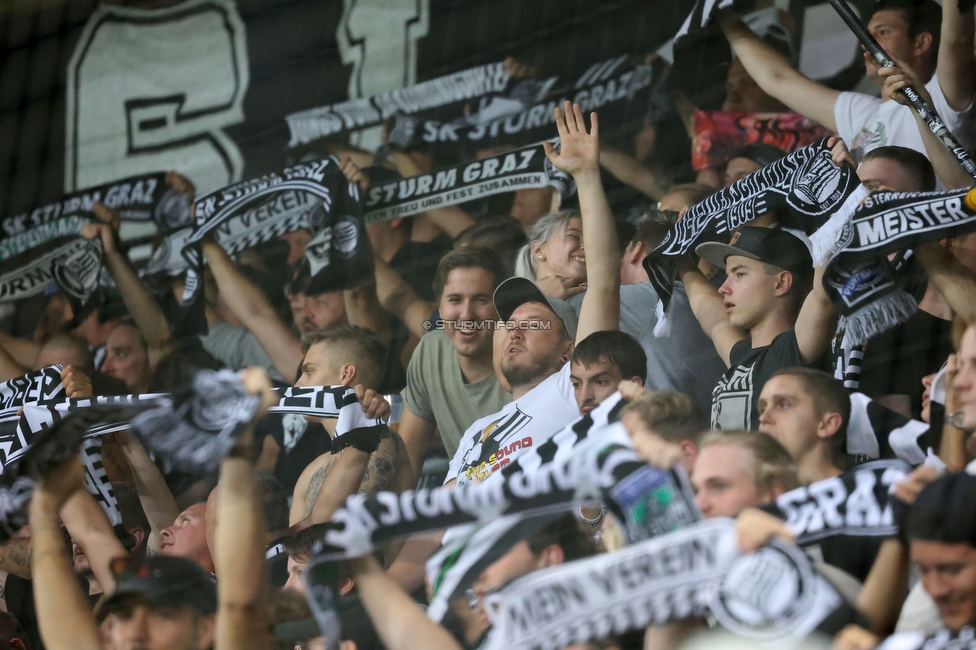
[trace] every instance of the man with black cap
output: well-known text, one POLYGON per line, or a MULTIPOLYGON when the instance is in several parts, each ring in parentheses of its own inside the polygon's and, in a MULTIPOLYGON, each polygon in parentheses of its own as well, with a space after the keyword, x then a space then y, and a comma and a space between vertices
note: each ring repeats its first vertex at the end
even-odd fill
POLYGON ((214 579, 192 560, 177 557, 155 556, 147 559, 145 565, 136 572, 123 572, 118 575, 116 589, 98 608, 97 617, 100 622, 111 616, 108 627, 111 646, 114 650, 173 648, 201 650, 211 647, 214 637, 215 614, 217 610, 217 594, 214 579))
POLYGON ((462 436, 456 453, 451 461, 445 482, 461 485, 486 478, 578 417, 579 413, 570 376, 570 362, 575 344, 593 332, 619 328, 619 272, 620 260, 611 213, 599 176, 598 124, 594 113, 590 133, 586 132, 581 108, 566 102, 565 115, 556 108, 556 121, 561 139, 562 150, 558 154, 548 147, 547 155, 556 166, 573 174, 577 183, 587 252, 587 290, 578 319, 575 310, 566 303, 548 299, 536 284, 526 278, 514 277, 501 283, 494 292, 493 301, 505 330, 495 337, 495 345, 501 345, 501 373, 512 388, 513 400, 499 411, 474 422, 462 436))
POLYGON ((729 244, 710 242, 700 244, 695 251, 705 260, 726 270, 727 279, 716 292, 693 263, 681 263, 679 271, 695 315, 729 369, 720 379, 712 394, 712 427, 722 429, 757 429, 759 424, 757 401, 767 379, 780 368, 806 365, 826 350, 835 327, 834 309, 821 284, 822 269, 814 272, 809 251, 801 241, 788 232, 771 228, 743 227, 734 233, 729 244))

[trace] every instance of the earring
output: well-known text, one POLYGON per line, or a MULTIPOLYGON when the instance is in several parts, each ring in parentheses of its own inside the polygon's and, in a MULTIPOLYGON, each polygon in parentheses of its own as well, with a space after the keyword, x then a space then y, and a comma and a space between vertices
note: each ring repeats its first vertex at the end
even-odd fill
POLYGON ((540 261, 544 261, 545 260, 545 256, 543 254, 541 254, 537 256, 540 261))

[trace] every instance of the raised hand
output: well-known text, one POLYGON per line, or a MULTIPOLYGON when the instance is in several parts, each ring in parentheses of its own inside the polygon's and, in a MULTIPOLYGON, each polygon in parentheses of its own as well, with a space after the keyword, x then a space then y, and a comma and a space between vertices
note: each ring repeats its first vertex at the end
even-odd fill
POLYGON ((586 291, 586 287, 576 284, 577 281, 569 277, 560 275, 549 275, 536 278, 536 283, 546 296, 550 296, 564 300, 573 295, 579 294, 586 291))
POLYGON ((368 419, 380 419, 387 421, 391 411, 391 406, 382 395, 371 389, 365 389, 363 385, 357 384, 354 389, 363 411, 368 419))
POLYGON ((558 168, 576 177, 582 175, 599 174, 599 152, 598 121, 595 111, 590 116, 591 122, 590 131, 587 132, 582 110, 579 104, 572 105, 567 100, 562 110, 557 107, 554 111, 557 130, 560 140, 560 151, 557 153, 552 145, 546 141, 542 142, 545 152, 550 161, 558 168))
POLYGON ((908 86, 912 86, 919 95, 923 99, 931 106, 933 102, 931 96, 925 88, 924 83, 910 66, 903 61, 892 57, 896 65, 878 69, 878 77, 883 83, 882 92, 891 99, 904 105, 909 105, 908 99, 899 91, 908 86))
POLYGON ((833 136, 828 139, 827 145, 830 149, 833 162, 839 166, 846 162, 856 169, 858 165, 856 161, 844 142, 839 136, 833 136))

